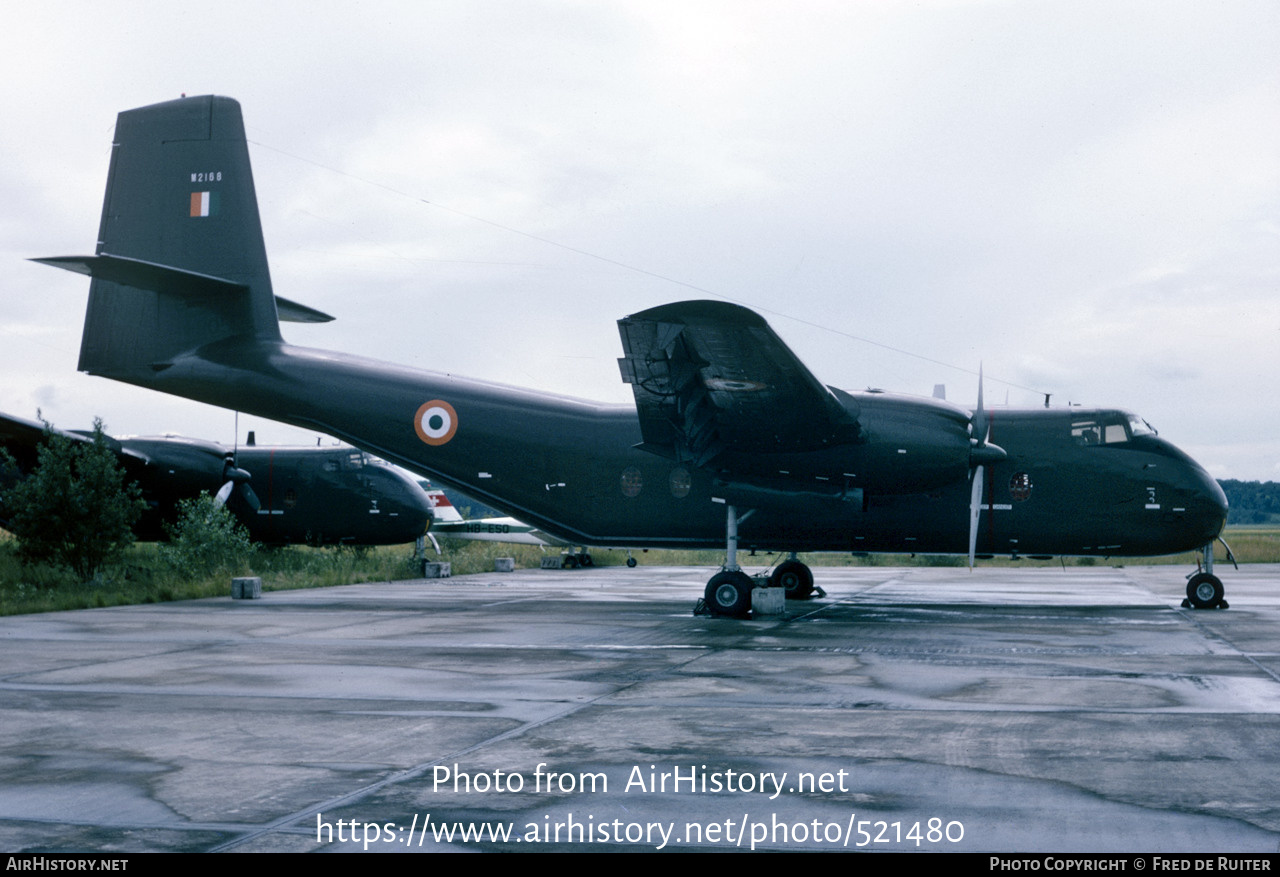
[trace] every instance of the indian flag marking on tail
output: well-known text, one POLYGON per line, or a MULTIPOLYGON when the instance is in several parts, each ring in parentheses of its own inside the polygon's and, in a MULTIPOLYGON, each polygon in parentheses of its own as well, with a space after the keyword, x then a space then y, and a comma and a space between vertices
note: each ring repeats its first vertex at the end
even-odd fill
POLYGON ((218 212, 218 193, 207 191, 203 192, 191 192, 189 217, 208 217, 214 215, 218 212))

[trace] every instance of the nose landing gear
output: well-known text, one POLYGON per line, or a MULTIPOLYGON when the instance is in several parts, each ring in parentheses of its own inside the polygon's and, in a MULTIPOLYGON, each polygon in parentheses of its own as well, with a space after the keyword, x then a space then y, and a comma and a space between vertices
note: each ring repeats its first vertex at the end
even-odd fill
MULTIPOLYGON (((1182 608, 1203 609, 1230 608, 1224 597, 1224 587, 1222 582, 1213 572, 1214 554, 1212 541, 1202 548, 1204 560, 1203 570, 1189 576, 1186 592, 1186 597, 1182 602, 1182 608)), ((1229 558, 1234 562, 1229 546, 1224 542, 1229 558)))

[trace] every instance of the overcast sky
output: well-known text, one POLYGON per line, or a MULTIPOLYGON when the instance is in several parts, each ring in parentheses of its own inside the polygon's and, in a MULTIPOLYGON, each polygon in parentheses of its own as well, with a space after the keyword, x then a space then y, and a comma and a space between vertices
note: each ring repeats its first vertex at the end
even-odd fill
MULTIPOLYGON (((280 2, 120 2, 11 5, 0 38, 0 257, 5 288, 0 316, 0 411, 76 429, 101 416, 113 434, 175 432, 231 443, 232 413, 75 372, 88 281, 25 259, 93 252, 116 112, 189 94, 228 94, 242 103, 276 293, 336 315, 327 326, 285 325, 287 341, 588 398, 625 403, 632 398, 619 376, 617 318, 658 304, 689 298, 723 297, 758 309, 821 381, 848 389, 875 387, 926 395, 943 382, 950 400, 971 406, 982 362, 988 402, 1015 406, 1078 403, 1135 410, 1219 477, 1280 481, 1280 6, 1276 1, 931 2, 280 2)), ((260 418, 240 417, 267 444, 316 438, 260 418)))

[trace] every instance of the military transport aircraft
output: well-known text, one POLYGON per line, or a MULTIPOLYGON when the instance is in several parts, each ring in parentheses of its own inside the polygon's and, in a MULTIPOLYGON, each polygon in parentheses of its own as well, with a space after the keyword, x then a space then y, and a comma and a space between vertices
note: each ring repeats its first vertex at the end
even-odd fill
MULTIPOLYGON (((988 412, 980 400, 973 413, 944 401, 874 392, 851 393, 820 384, 756 312, 725 302, 693 301, 659 306, 621 319, 622 377, 633 389, 637 406, 610 406, 286 344, 278 323, 297 306, 277 303, 270 280, 240 108, 230 98, 207 96, 171 101, 119 113, 95 255, 37 260, 92 277, 79 370, 321 431, 466 493, 574 545, 726 548, 726 564, 707 584, 704 601, 714 614, 741 616, 749 611, 753 582, 736 564, 737 546, 792 552, 772 575, 799 597, 812 589, 812 574, 793 552, 819 551, 1136 556, 1204 549, 1207 563, 1226 516, 1226 497, 1205 470, 1133 415, 1109 408, 988 412)), ((1219 606, 1223 587, 1209 567, 1188 585, 1188 599, 1198 607, 1219 606)))
MULTIPOLYGON (((165 538, 164 525, 177 519, 177 503, 205 492, 215 493, 247 528, 251 540, 268 545, 297 544, 393 545, 413 542, 423 535, 430 521, 430 504, 414 478, 353 447, 291 447, 245 446, 233 450, 207 440, 170 436, 107 438, 128 478, 138 483, 148 507, 134 529, 139 539, 153 541, 165 538)), ((0 414, 0 442, 14 457, 23 473, 31 470, 46 429, 42 424, 0 414)), ((91 433, 53 430, 74 441, 91 441, 91 433)), ((0 501, 0 525, 6 521, 2 498, 0 501)))

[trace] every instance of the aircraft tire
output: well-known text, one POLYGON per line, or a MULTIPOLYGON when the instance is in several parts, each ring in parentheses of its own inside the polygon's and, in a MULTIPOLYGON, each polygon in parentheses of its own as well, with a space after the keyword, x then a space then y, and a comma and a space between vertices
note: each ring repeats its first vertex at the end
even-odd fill
POLYGON ((1188 601, 1193 609, 1212 609, 1225 604, 1223 583, 1215 576, 1208 573, 1198 573, 1188 581, 1186 593, 1188 601))
POLYGON ((785 591, 785 597, 789 600, 803 600, 812 598, 814 590, 814 581, 811 569, 805 564, 796 560, 787 560, 777 566, 770 577, 770 587, 782 587, 785 591))
POLYGON ((562 569, 575 569, 579 567, 579 562, 576 556, 570 554, 564 556, 562 560, 562 569))
POLYGON ((714 616, 741 618, 747 617, 751 608, 751 591, 754 584, 750 577, 740 571, 723 571, 712 577, 707 584, 704 597, 707 610, 714 616))
POLYGON ((632 568, 636 567, 638 562, 634 557, 629 557, 626 562, 627 567, 632 568))
POLYGON ((584 568, 593 566, 593 560, 590 554, 585 551, 578 556, 579 565, 584 568))

